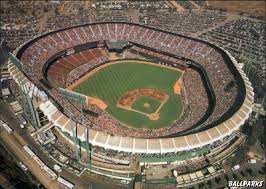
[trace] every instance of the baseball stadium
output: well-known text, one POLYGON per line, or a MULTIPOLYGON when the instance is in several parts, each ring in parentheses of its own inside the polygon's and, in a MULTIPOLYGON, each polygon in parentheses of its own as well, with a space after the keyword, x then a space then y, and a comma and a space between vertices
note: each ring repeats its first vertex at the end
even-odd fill
POLYGON ((179 175, 186 171, 185 167, 194 166, 204 167, 208 164, 221 161, 231 154, 246 139, 239 130, 248 118, 252 111, 254 96, 253 89, 241 66, 229 52, 222 48, 207 41, 181 35, 138 24, 123 22, 100 22, 76 26, 48 32, 28 41, 18 48, 10 60, 8 69, 11 75, 18 85, 23 85, 23 90, 33 101, 34 108, 43 113, 55 127, 56 134, 76 152, 81 165, 86 165, 90 162, 90 168, 94 173, 131 180, 133 175, 141 173, 140 167, 157 165, 172 164, 180 166, 179 175))

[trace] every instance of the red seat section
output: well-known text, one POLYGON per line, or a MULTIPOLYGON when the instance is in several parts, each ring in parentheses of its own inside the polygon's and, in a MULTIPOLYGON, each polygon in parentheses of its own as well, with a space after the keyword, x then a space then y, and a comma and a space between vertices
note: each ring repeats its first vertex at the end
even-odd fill
POLYGON ((65 85, 66 77, 68 73, 75 69, 84 64, 92 64, 96 61, 103 58, 104 54, 101 49, 97 48, 93 48, 95 49, 90 49, 74 54, 66 56, 63 58, 58 60, 54 63, 50 67, 47 72, 47 77, 50 82, 53 86, 61 87, 65 85))

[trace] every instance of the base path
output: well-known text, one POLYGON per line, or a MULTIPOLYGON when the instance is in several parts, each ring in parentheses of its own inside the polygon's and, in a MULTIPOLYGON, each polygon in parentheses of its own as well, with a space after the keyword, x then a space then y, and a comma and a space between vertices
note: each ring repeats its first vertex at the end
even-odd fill
MULTIPOLYGON (((122 108, 129 111, 133 111, 144 115, 148 117, 149 119, 154 121, 159 119, 160 117, 160 110, 167 101, 169 99, 169 95, 165 93, 158 90, 150 89, 134 89, 136 90, 129 91, 124 94, 122 98, 118 101, 117 106, 117 107, 122 108), (155 112, 149 114, 132 108, 132 106, 133 102, 137 100, 140 96, 145 96, 149 97, 154 98, 160 101, 161 104, 160 105, 155 112)), ((148 103, 144 103, 144 107, 148 107, 151 105, 148 103)))

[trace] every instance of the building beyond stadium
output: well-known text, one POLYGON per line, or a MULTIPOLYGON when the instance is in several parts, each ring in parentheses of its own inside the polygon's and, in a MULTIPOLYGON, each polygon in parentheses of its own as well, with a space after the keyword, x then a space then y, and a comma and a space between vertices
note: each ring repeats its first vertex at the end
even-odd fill
MULTIPOLYGON (((241 67, 230 53, 219 47, 208 42, 140 25, 128 23, 96 23, 73 27, 47 33, 37 37, 27 42, 16 51, 16 57, 22 62, 24 75, 19 74, 19 69, 13 64, 9 64, 10 74, 19 85, 23 84, 25 92, 31 97, 41 98, 40 108, 52 123, 63 132, 73 136, 73 127, 77 125, 77 136, 80 141, 86 141, 86 125, 90 125, 89 134, 89 142, 93 145, 118 151, 134 153, 164 153, 184 151, 203 147, 224 139, 239 129, 249 117, 252 110, 254 95, 252 86, 241 67), (189 119, 183 118, 181 129, 169 129, 164 132, 155 131, 153 136, 137 135, 138 130, 134 130, 129 134, 127 129, 117 125, 117 132, 108 131, 108 121, 106 126, 97 126, 97 122, 90 120, 91 114, 86 117, 86 124, 82 125, 79 114, 82 107, 64 99, 59 94, 59 87, 68 82, 67 78, 60 80, 60 73, 52 72, 63 66, 62 73, 70 73, 76 67, 69 61, 78 62, 73 55, 83 52, 88 54, 87 58, 92 62, 88 70, 109 62, 108 58, 100 49, 107 48, 105 41, 112 42, 117 41, 127 41, 131 45, 121 46, 135 55, 133 59, 140 56, 151 58, 164 65, 196 70, 204 81, 206 96, 208 103, 205 114, 198 120, 195 112, 200 112, 202 108, 188 110, 186 115, 191 116, 189 119)), ((197 105, 202 105, 197 99, 195 94, 189 94, 187 103, 190 108, 197 105)), ((116 46, 121 52, 121 47, 116 46)))

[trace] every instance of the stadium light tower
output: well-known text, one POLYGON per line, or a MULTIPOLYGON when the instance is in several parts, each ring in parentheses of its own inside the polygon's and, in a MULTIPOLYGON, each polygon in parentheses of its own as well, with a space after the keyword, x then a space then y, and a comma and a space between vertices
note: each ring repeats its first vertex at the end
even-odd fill
MULTIPOLYGON (((2 41, 0 43, 0 78, 2 78, 2 67, 6 62, 7 64, 8 58, 8 49, 6 45, 6 44, 2 38, 2 41)), ((2 82, 0 82, 0 91, 2 88, 2 82)))
MULTIPOLYGON (((34 94, 30 94, 32 91, 32 86, 26 81, 28 81, 24 74, 23 69, 23 64, 11 53, 9 48, 6 43, 2 40, 0 44, 0 69, 3 64, 8 62, 15 66, 16 67, 16 71, 18 82, 19 91, 20 95, 22 98, 23 107, 25 114, 25 115, 29 121, 33 125, 35 129, 37 129, 39 125, 37 120, 36 113, 32 100, 32 95, 34 94)), ((1 77, 1 72, 0 75, 1 77)), ((0 88, 1 90, 1 85, 0 88)))
POLYGON ((20 61, 20 60, 15 57, 12 53, 9 53, 9 57, 10 63, 11 63, 17 68, 16 70, 17 76, 18 74, 17 80, 18 78, 18 84, 20 95, 22 98, 23 107, 24 111, 24 114, 31 123, 36 130, 38 129, 40 125, 39 124, 37 120, 37 117, 35 109, 33 103, 33 94, 31 86, 28 81, 24 74, 23 69, 23 65, 20 61))
POLYGON ((249 66, 246 74, 247 74, 248 79, 252 68, 252 63, 254 63, 250 60, 249 61, 249 65, 248 63, 249 66))
MULTIPOLYGON (((87 153, 88 163, 89 167, 91 168, 91 147, 89 143, 89 128, 87 127, 85 127, 85 135, 86 145, 85 143, 86 147, 86 151, 87 153)), ((81 124, 84 125, 84 116, 83 107, 81 110, 81 124)))
POLYGON ((9 50, 5 41, 3 39, 0 43, 0 66, 6 63, 7 63, 9 55, 8 56, 9 50))
POLYGON ((244 71, 246 74, 248 78, 251 70, 251 69, 253 61, 249 58, 248 57, 247 64, 245 66, 244 71))
POLYGON ((91 150, 89 142, 89 130, 86 126, 85 131, 85 135, 86 143, 86 147, 88 162, 89 167, 91 170, 91 165, 90 167, 91 163, 91 150))
POLYGON ((76 154, 76 157, 78 162, 80 161, 80 157, 79 146, 77 136, 77 124, 73 121, 72 120, 72 115, 70 115, 70 117, 71 121, 69 122, 73 123, 73 127, 72 132, 73 136, 74 146, 76 154))

